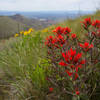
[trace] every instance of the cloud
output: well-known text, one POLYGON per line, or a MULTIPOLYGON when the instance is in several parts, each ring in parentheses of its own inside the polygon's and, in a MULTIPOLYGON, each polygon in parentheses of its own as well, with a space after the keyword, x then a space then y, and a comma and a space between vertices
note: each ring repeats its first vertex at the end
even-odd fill
POLYGON ((34 11, 39 10, 37 11, 44 10, 78 10, 80 6, 80 9, 85 10, 91 10, 95 9, 96 5, 97 7, 98 2, 100 2, 99 0, 0 0, 0 6, 1 10, 12 10, 27 11, 34 11))

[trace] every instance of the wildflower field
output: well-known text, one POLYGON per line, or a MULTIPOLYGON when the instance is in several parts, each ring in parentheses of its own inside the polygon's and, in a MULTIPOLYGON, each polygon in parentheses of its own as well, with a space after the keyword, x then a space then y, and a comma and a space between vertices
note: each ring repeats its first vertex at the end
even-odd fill
POLYGON ((14 37, 9 40, 6 41, 6 44, 2 50, 1 48, 0 57, 1 76, 0 79, 0 100, 100 100, 100 20, 97 18, 100 17, 97 12, 97 16, 96 19, 93 15, 89 16, 82 17, 72 20, 69 19, 68 21, 63 23, 48 27, 43 30, 37 31, 31 28, 30 29, 25 31, 21 31, 20 33, 16 33, 14 37))

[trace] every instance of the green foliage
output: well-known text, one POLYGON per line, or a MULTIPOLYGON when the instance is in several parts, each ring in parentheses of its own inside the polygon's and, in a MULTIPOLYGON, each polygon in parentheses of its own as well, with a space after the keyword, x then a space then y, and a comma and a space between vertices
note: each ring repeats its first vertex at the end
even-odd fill
MULTIPOLYGON (((33 92, 35 88, 37 91, 41 89, 41 87, 45 86, 46 87, 45 73, 46 63, 45 64, 42 62, 46 62, 46 60, 42 60, 45 58, 46 52, 46 48, 43 48, 42 45, 42 39, 40 35, 41 34, 37 32, 36 34, 32 36, 32 35, 23 36, 15 39, 12 44, 11 42, 5 49, 0 52, 0 66, 2 66, 1 70, 2 69, 4 71, 5 77, 3 80, 4 80, 12 86, 15 90, 18 89, 18 93, 20 93, 16 95, 19 95, 22 99, 22 96, 20 94, 21 91, 25 98, 26 97, 30 96, 29 93, 26 92, 25 94, 25 92, 28 88, 24 90, 22 87, 25 85, 26 87, 30 87, 29 84, 33 87, 34 87, 33 92)), ((30 90, 32 92, 31 88, 29 88, 30 90)), ((33 94, 34 96, 34 91, 33 94)), ((24 97, 23 99, 25 99, 24 97)))

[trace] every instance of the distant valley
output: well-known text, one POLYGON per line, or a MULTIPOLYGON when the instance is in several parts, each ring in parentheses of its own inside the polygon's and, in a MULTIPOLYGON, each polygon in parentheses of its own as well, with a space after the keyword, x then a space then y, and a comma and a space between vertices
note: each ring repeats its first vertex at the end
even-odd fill
POLYGON ((43 19, 48 20, 52 20, 57 21, 69 18, 74 18, 80 15, 84 15, 93 13, 95 11, 38 11, 28 12, 14 11, 0 11, 0 15, 9 16, 15 15, 18 14, 22 15, 28 18, 32 18, 40 20, 43 19))
POLYGON ((22 15, 18 14, 10 16, 0 16, 0 38, 8 38, 12 36, 16 33, 20 32, 20 31, 29 29, 30 28, 34 28, 36 30, 40 30, 44 28, 49 26, 50 25, 55 24, 55 22, 48 20, 40 20, 32 18, 28 18, 22 15))
POLYGON ((61 22, 67 19, 71 18, 71 19, 75 18, 79 16, 93 13, 93 11, 79 11, 81 12, 77 11, 55 11, 51 12, 53 11, 47 12, 24 12, 8 11, 0 11, 0 38, 7 38, 12 36, 16 33, 17 33, 22 30, 26 30, 31 27, 35 29, 36 30, 40 30, 53 24, 55 24, 59 22, 61 22))

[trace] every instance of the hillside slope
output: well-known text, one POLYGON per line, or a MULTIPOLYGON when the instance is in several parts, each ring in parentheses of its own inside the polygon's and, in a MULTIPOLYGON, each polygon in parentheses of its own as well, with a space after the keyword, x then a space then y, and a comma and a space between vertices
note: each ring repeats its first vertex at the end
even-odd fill
POLYGON ((18 22, 20 22, 26 25, 28 25, 26 26, 30 28, 31 27, 37 30, 42 29, 50 24, 46 23, 45 23, 37 19, 30 19, 23 16, 19 14, 15 14, 17 15, 10 16, 8 17, 18 22))
POLYGON ((16 21, 6 16, 0 16, 0 38, 6 38, 11 36, 15 33, 22 30, 27 26, 22 23, 16 21), (19 30, 19 26, 20 24, 20 28, 19 30))
POLYGON ((80 34, 82 33, 83 29, 81 25, 83 24, 81 23, 85 18, 89 18, 89 17, 93 20, 97 19, 100 20, 100 11, 98 11, 93 14, 91 14, 83 16, 77 17, 79 18, 65 20, 65 21, 56 25, 57 26, 61 26, 66 27, 66 26, 71 28, 73 33, 76 33, 80 35, 78 36, 82 36, 80 34))
POLYGON ((0 16, 0 38, 7 38, 12 36, 16 33, 20 32, 20 31, 29 29, 30 28, 34 28, 36 30, 40 30, 50 25, 48 22, 44 22, 34 19, 29 19, 21 15, 17 14, 18 15, 8 16, 0 16))

